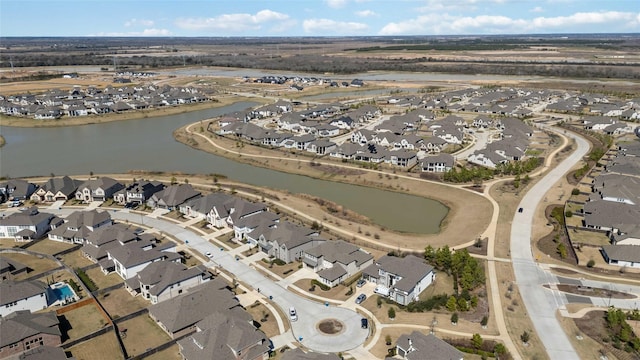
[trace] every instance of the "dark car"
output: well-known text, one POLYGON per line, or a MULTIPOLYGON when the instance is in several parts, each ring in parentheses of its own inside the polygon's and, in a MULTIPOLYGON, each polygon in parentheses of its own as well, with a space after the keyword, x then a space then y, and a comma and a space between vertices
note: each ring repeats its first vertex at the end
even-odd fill
POLYGON ((523 212, 523 208, 521 206, 518 210, 519 213, 522 213, 523 212))
POLYGON ((361 328, 366 329, 368 328, 368 319, 364 318, 361 318, 361 328))
POLYGON ((365 294, 361 294, 356 298, 355 302, 356 304, 360 304, 366 299, 366 295, 365 294))

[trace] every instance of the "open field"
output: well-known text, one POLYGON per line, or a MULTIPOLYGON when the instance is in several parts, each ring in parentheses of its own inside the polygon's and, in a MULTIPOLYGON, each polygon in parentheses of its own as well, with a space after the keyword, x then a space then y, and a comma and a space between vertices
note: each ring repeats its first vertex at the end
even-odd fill
POLYGON ((94 332, 107 325, 107 321, 102 314, 95 303, 92 302, 84 306, 65 312, 61 316, 67 321, 61 323, 60 327, 65 330, 70 340, 76 339, 94 332))
POLYGON ((103 273, 100 267, 96 267, 86 271, 87 275, 91 278, 96 285, 97 285, 98 289, 102 289, 124 282, 124 281, 119 275, 114 272, 107 275, 103 273))
POLYGON ((146 301, 140 296, 133 297, 124 287, 122 287, 100 295, 96 298, 105 309, 108 314, 113 318, 121 317, 129 314, 149 306, 150 302, 146 301))
POLYGON ((74 346, 69 349, 69 350, 76 360, 115 360, 124 359, 114 331, 111 331, 107 333, 94 338, 90 340, 74 346))
POLYGON ((147 349, 156 347, 170 340, 170 337, 146 314, 145 314, 117 324, 121 333, 125 333, 122 340, 129 356, 133 356, 138 355, 146 351, 147 349))
POLYGON ((40 255, 34 255, 18 253, 3 253, 2 256, 6 258, 11 259, 20 263, 27 266, 34 271, 20 273, 12 279, 18 281, 23 280, 45 272, 60 266, 57 263, 51 260, 40 255))

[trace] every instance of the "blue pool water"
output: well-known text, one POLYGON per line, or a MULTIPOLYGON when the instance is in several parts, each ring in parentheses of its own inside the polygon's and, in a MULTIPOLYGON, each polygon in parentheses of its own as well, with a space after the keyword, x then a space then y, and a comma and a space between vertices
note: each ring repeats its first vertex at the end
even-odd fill
POLYGON ((73 297, 74 295, 73 291, 72 290, 69 285, 65 285, 63 286, 58 288, 54 288, 52 289, 55 296, 56 296, 57 300, 62 300, 73 297))

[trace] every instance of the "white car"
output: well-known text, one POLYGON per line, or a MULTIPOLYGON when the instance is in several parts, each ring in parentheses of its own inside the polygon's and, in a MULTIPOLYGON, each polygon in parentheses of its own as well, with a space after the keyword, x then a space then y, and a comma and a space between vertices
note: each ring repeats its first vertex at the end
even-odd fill
POLYGON ((206 252, 205 254, 208 258, 212 258, 212 253, 210 252, 206 252))
POLYGON ((289 315, 292 322, 297 321, 298 318, 297 315, 296 309, 294 307, 290 307, 289 311, 289 315))

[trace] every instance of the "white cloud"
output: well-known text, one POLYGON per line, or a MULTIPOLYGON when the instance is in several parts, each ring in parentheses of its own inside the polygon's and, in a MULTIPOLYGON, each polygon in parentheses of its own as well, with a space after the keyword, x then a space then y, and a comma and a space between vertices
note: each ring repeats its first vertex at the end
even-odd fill
POLYGON ((536 13, 540 13, 544 12, 544 9, 542 7, 538 6, 535 7, 530 10, 530 12, 536 13))
POLYGON ((270 10, 262 10, 254 14, 241 13, 233 14, 224 14, 216 17, 204 18, 180 18, 176 20, 175 24, 180 28, 193 31, 222 31, 235 33, 239 33, 247 31, 263 30, 266 26, 271 31, 279 31, 288 28, 284 25, 291 26, 296 23, 288 15, 270 10))
POLYGON ((356 11, 355 14, 360 17, 370 17, 377 16, 379 15, 375 12, 371 10, 363 10, 361 11, 356 11))
POLYGON ((303 28, 306 33, 323 34, 331 33, 334 34, 348 34, 361 33, 368 30, 368 25, 363 23, 351 22, 340 22, 328 19, 308 19, 303 22, 303 28))
POLYGON ((133 18, 125 22, 124 26, 127 27, 137 26, 150 27, 154 26, 154 20, 140 19, 133 18))
POLYGON ((538 17, 531 19, 521 19, 495 15, 482 15, 473 17, 465 16, 457 16, 444 13, 437 16, 431 15, 422 15, 412 19, 389 23, 378 32, 382 35, 446 34, 493 34, 526 33, 541 33, 557 31, 568 32, 585 30, 585 27, 598 25, 603 29, 608 29, 613 32, 640 29, 640 14, 624 12, 608 12, 588 12, 576 13, 568 16, 548 17, 538 17))
POLYGON ((325 0, 328 6, 332 8, 341 8, 345 6, 348 1, 349 0, 325 0))
POLYGON ((96 36, 117 37, 150 37, 167 36, 171 36, 172 32, 166 29, 161 29, 149 28, 142 31, 136 32, 103 32, 94 34, 90 34, 86 36, 96 36))

